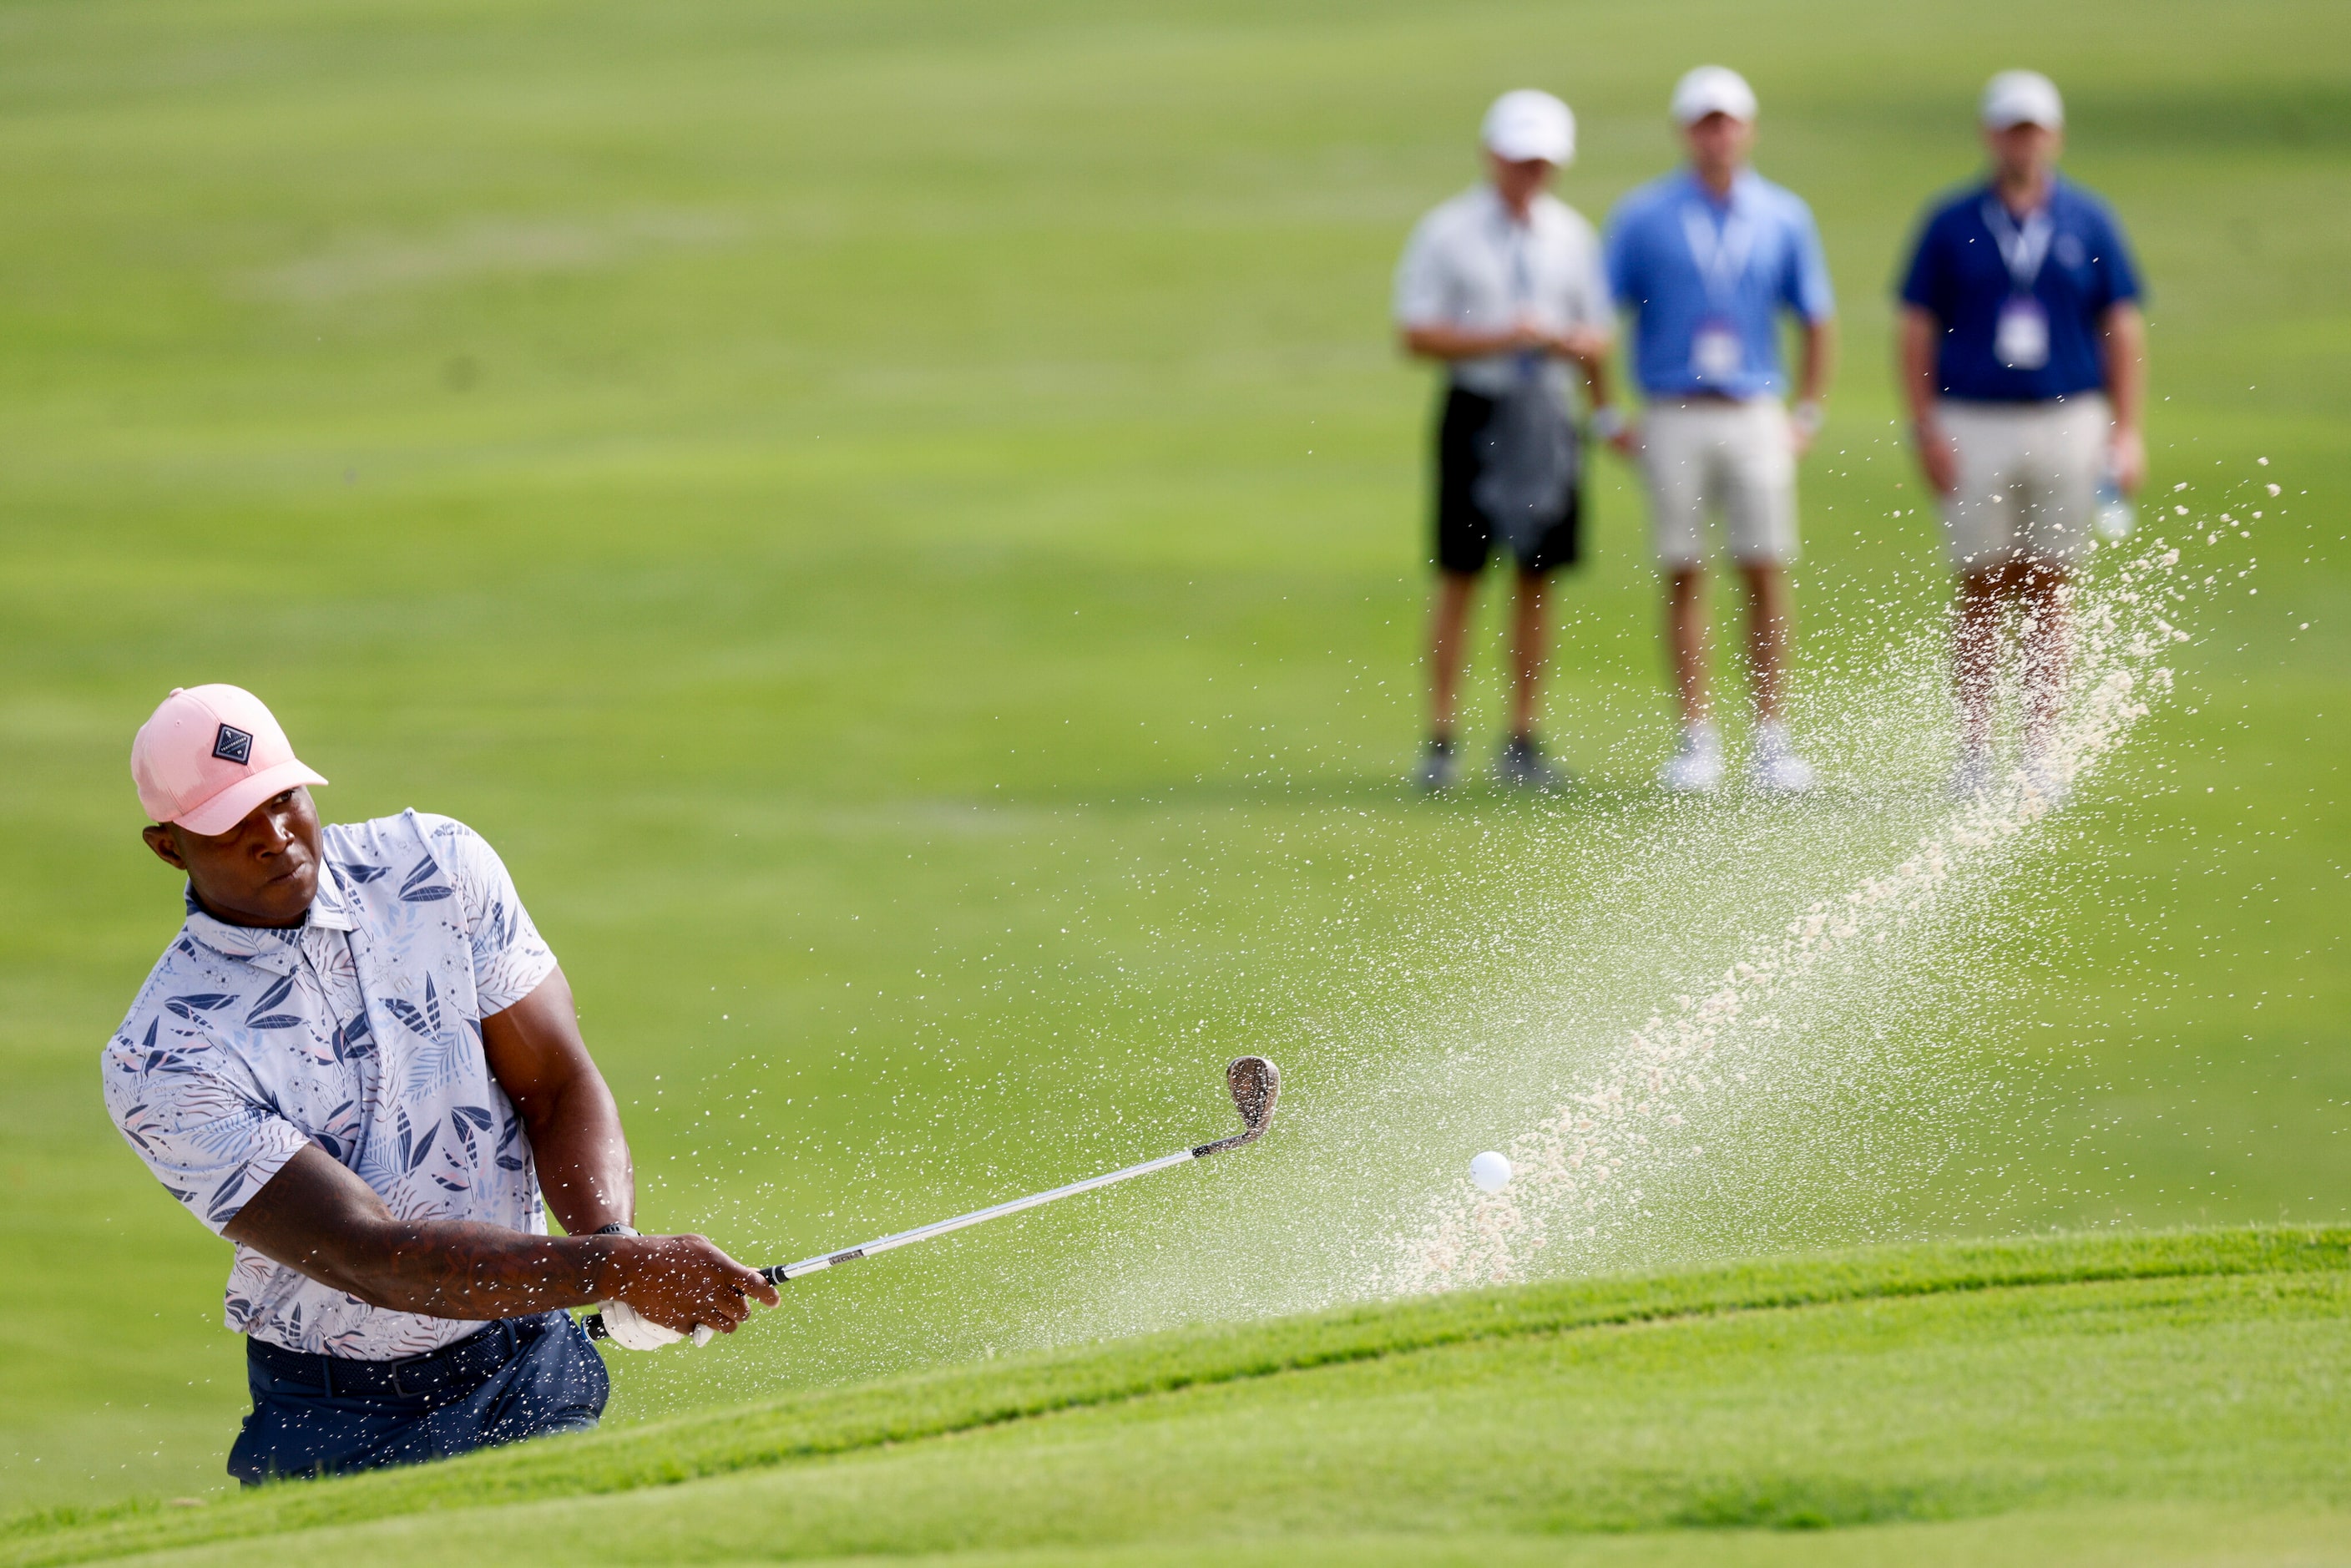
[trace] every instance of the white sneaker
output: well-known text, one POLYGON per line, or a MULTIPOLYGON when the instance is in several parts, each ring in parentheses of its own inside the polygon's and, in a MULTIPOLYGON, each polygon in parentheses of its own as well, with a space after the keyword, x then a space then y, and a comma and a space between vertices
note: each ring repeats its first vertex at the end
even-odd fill
POLYGON ((1996 779, 1994 758, 1990 746, 1963 747, 1954 766, 1948 786, 1948 792, 1952 800, 1963 802, 1979 800, 1991 793, 1996 779))
POLYGON ((1677 793, 1703 793, 1719 786, 1725 768, 1719 731, 1710 722, 1684 727, 1675 752, 1661 768, 1658 779, 1664 789, 1677 793))
POLYGON ((1758 724, 1749 770, 1750 785, 1763 793, 1791 795, 1810 791, 1816 782, 1815 769, 1795 751, 1784 723, 1770 719, 1758 724))

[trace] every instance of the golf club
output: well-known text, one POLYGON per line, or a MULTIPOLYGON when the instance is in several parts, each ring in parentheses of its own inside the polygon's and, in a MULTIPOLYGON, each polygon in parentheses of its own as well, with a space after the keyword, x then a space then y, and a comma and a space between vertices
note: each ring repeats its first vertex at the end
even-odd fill
MULTIPOLYGON (((922 1227, 894 1233, 848 1249, 822 1254, 789 1264, 765 1268, 758 1271, 772 1283, 777 1284, 1092 1190, 1254 1143, 1270 1124, 1280 1088, 1280 1071, 1269 1059, 1252 1055, 1235 1059, 1226 1070, 1227 1083, 1244 1125, 1243 1132, 1136 1165, 922 1227)), ((583 1322, 591 1340, 608 1337, 601 1313, 590 1313, 583 1322)), ((693 1338, 697 1344, 707 1343, 714 1331, 698 1326, 693 1338)))

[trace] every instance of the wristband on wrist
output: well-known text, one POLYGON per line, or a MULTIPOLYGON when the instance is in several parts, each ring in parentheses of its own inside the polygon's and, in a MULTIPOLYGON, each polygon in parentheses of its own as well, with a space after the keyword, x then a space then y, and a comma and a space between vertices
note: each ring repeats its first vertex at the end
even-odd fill
MULTIPOLYGON (((640 1233, 624 1222, 613 1221, 583 1234, 593 1237, 635 1237, 640 1233)), ((600 1302, 600 1310, 611 1314, 615 1303, 611 1301, 600 1302)), ((588 1286, 590 1291, 601 1288, 601 1281, 588 1286)), ((604 1265, 600 1265, 596 1272, 601 1276, 604 1265)), ((612 1261, 607 1254, 606 1265, 612 1261)), ((632 1344, 629 1348, 643 1348, 632 1344)))
POLYGON ((1590 426, 1594 434, 1604 440, 1614 440, 1626 429, 1626 421, 1621 410, 1610 403, 1592 409, 1590 415, 1590 426))
POLYGON ((1808 438, 1817 434, 1824 423, 1824 411, 1819 401, 1806 400, 1798 402, 1791 412, 1791 420, 1795 428, 1808 438))

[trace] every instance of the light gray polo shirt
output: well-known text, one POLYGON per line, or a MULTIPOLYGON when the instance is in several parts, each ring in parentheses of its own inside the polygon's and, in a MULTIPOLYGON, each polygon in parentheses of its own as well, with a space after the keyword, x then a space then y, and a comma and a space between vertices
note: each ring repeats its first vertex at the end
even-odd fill
MULTIPOLYGON (((1595 230, 1580 214, 1549 194, 1537 195, 1523 224, 1517 221, 1490 185, 1481 184, 1433 209, 1416 225, 1396 271, 1393 313, 1399 327, 1450 326, 1465 329, 1502 330, 1524 314, 1556 330, 1580 325, 1612 331, 1614 312, 1595 230)), ((1453 382, 1485 396, 1500 396, 1515 384, 1519 372, 1515 355, 1502 354, 1453 363, 1453 382)), ((1544 372, 1563 392, 1569 378, 1566 366, 1552 359, 1544 372)))

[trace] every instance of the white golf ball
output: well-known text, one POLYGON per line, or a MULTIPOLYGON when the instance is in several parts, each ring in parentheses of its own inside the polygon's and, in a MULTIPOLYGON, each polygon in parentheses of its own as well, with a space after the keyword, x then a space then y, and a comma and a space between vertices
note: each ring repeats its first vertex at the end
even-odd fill
POLYGON ((1489 1151, 1475 1155, 1470 1166, 1471 1179, 1482 1189, 1489 1193, 1498 1193, 1507 1186, 1513 1175, 1512 1166, 1507 1157, 1498 1152, 1489 1151))

